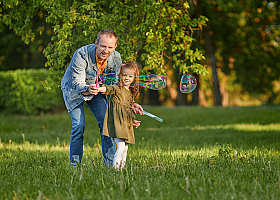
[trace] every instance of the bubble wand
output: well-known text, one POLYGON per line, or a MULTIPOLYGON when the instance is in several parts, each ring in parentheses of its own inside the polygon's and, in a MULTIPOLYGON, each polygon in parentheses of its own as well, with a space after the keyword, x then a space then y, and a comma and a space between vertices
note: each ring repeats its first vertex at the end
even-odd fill
MULTIPOLYGON (((143 110, 144 114, 152 118, 157 120, 158 121, 163 122, 163 119, 156 116, 150 113, 143 110)), ((135 108, 139 110, 141 109, 137 108, 135 108)))
POLYGON ((148 112, 144 111, 143 111, 145 115, 146 115, 154 119, 155 119, 160 122, 163 122, 163 119, 156 116, 148 112))
POLYGON ((93 89, 94 90, 98 90, 100 86, 99 84, 102 82, 101 78, 99 74, 99 68, 97 63, 96 62, 97 69, 97 73, 96 84, 93 84, 92 90, 93 89))

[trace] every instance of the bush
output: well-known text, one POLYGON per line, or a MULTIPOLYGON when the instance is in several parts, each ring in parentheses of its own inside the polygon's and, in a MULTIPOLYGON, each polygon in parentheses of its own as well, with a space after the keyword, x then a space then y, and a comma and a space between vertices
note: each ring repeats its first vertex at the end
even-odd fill
POLYGON ((0 94, 0 105, 1 111, 23 114, 38 114, 43 112, 47 112, 55 108, 64 106, 62 95, 60 88, 60 80, 59 78, 60 72, 47 70, 48 69, 30 69, 26 70, 20 69, 19 70, 11 71, 0 72, 0 85, 1 89, 0 94))

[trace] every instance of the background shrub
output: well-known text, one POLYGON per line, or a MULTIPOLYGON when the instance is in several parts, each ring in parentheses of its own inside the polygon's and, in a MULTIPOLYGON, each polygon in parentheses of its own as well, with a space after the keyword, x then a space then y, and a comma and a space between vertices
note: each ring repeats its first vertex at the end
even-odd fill
POLYGON ((0 85, 1 89, 0 94, 0 105, 1 111, 23 114, 36 114, 50 111, 55 108, 60 108, 64 106, 61 89, 60 88, 60 80, 59 76, 60 72, 47 70, 48 69, 18 69, 20 70, 0 72, 0 85))

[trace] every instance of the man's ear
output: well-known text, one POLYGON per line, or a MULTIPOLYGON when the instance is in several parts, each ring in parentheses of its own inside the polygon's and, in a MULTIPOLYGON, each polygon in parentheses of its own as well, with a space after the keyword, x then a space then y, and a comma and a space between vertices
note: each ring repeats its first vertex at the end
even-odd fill
POLYGON ((98 44, 96 39, 95 42, 96 47, 98 44))
POLYGON ((117 44, 116 43, 115 48, 117 48, 117 44))

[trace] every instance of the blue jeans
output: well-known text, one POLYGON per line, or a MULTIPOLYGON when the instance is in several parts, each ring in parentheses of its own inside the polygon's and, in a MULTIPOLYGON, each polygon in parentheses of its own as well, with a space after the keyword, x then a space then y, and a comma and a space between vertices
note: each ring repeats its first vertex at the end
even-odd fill
MULTIPOLYGON (((107 105, 106 97, 102 94, 98 94, 94 96, 92 100, 86 102, 89 108, 94 115, 97 121, 99 129, 100 129, 101 141, 102 150, 104 161, 106 165, 113 165, 113 160, 115 152, 115 145, 113 139, 109 137, 106 137, 102 135, 104 119, 106 113, 107 105)), ((70 164, 76 166, 76 164, 80 164, 83 156, 83 139, 84 139, 83 135, 85 128, 85 116, 83 108, 83 103, 82 103, 69 113, 72 119, 72 128, 70 140, 70 164)))

